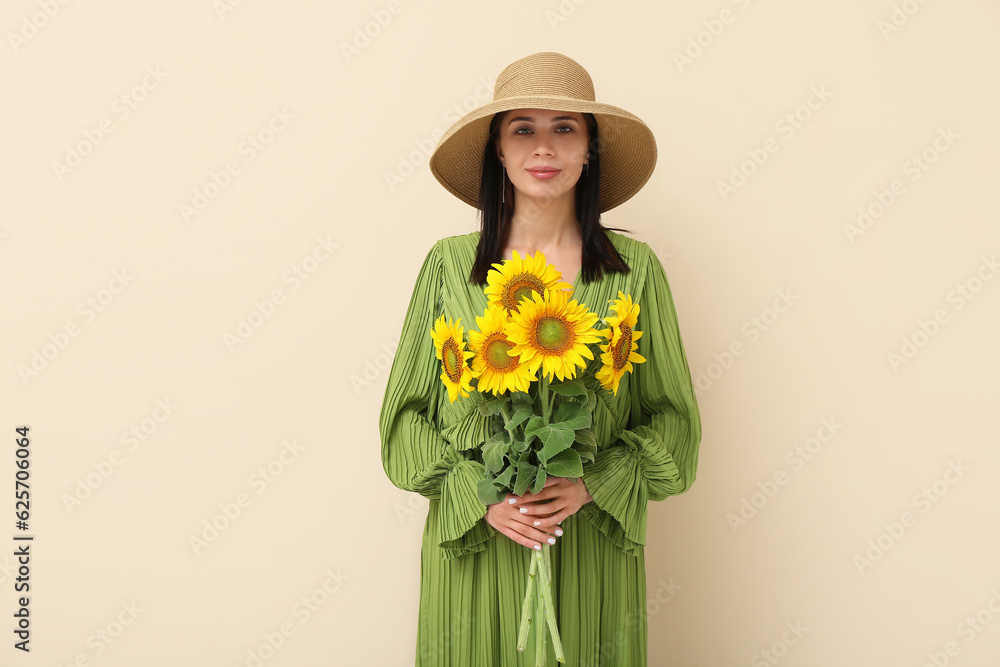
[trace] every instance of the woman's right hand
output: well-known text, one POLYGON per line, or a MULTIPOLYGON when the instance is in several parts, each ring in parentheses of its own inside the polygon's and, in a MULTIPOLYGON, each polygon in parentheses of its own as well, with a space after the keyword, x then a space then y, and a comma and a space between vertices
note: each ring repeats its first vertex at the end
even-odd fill
POLYGON ((498 531, 514 541, 526 547, 534 549, 540 549, 543 543, 554 544, 555 538, 562 535, 562 529, 557 526, 550 526, 551 534, 539 528, 534 527, 533 523, 544 517, 537 514, 525 514, 520 511, 521 498, 508 493, 501 502, 489 505, 485 517, 488 523, 498 531))

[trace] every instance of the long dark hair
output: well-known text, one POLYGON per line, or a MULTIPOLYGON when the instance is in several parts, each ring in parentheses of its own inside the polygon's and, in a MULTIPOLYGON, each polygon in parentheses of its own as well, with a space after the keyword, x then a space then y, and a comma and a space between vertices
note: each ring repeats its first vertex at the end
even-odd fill
MULTIPOLYGON (((509 233, 513 214, 515 191, 502 174, 502 167, 496 150, 499 140, 499 129, 506 111, 495 114, 490 125, 489 136, 485 144, 478 205, 481 231, 476 258, 470 273, 469 282, 485 286, 491 265, 503 261, 503 252, 509 233), (501 193, 501 178, 507 192, 501 193)), ((575 190, 575 204, 582 242, 582 255, 581 278, 586 282, 601 279, 604 271, 626 273, 631 270, 604 231, 609 230, 631 233, 628 229, 603 226, 600 221, 600 159, 597 121, 592 113, 583 113, 589 135, 589 164, 578 180, 575 190)))

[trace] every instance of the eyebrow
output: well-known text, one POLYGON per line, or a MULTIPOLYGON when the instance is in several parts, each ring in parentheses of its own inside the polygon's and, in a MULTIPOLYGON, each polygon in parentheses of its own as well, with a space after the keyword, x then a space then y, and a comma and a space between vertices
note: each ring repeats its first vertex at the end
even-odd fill
MULTIPOLYGON (((531 117, 523 116, 513 117, 509 122, 508 120, 508 125, 516 121, 524 121, 535 122, 535 118, 531 117)), ((571 116, 560 116, 552 118, 553 123, 561 121, 571 121, 578 122, 578 120, 571 116)))

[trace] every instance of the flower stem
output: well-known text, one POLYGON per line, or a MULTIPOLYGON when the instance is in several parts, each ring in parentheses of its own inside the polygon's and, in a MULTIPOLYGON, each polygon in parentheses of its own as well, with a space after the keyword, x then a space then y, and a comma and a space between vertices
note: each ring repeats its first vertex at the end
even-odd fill
POLYGON ((550 409, 548 394, 548 384, 544 371, 541 375, 539 382, 539 392, 542 410, 543 421, 543 425, 549 425, 550 409))
POLYGON ((531 561, 529 572, 529 576, 526 593, 522 606, 521 619, 519 630, 517 647, 518 651, 523 652, 526 647, 527 637, 529 628, 532 622, 532 614, 536 599, 535 594, 535 586, 538 561, 533 555, 531 561))
POLYGON ((501 413, 504 423, 505 430, 508 430, 509 437, 513 440, 514 436, 514 432, 513 432, 516 428, 512 430, 506 429, 506 425, 510 419, 510 413, 507 401, 505 400, 501 405, 501 413))
MULTIPOLYGON (((537 571, 539 578, 536 588, 541 595, 544 603, 544 616, 552 636, 553 648, 556 654, 557 662, 565 663, 565 657, 556 621, 550 581, 551 579, 545 559, 547 555, 543 556, 540 552, 536 555, 541 559, 537 571)), ((536 632, 545 630, 539 625, 536 632)), ((547 550, 549 546, 543 546, 542 550, 547 550)))
MULTIPOLYGON (((537 623, 535 630, 535 667, 545 667, 547 659, 546 646, 546 627, 544 623, 537 623)), ((536 586, 535 596, 536 610, 536 617, 542 618, 545 608, 542 587, 536 586)), ((543 562, 539 562, 539 572, 544 566, 543 562)), ((542 560, 536 558, 533 560, 542 560)))

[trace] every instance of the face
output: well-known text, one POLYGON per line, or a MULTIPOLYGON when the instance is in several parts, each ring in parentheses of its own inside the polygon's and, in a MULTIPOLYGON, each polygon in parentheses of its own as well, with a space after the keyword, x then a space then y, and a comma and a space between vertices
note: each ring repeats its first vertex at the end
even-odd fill
POLYGON ((499 159, 506 168, 508 176, 519 195, 544 202, 565 197, 573 197, 576 184, 588 159, 588 131, 583 115, 579 113, 537 109, 517 109, 506 112, 499 129, 499 159), (542 172, 540 168, 548 169, 548 173, 542 172))

